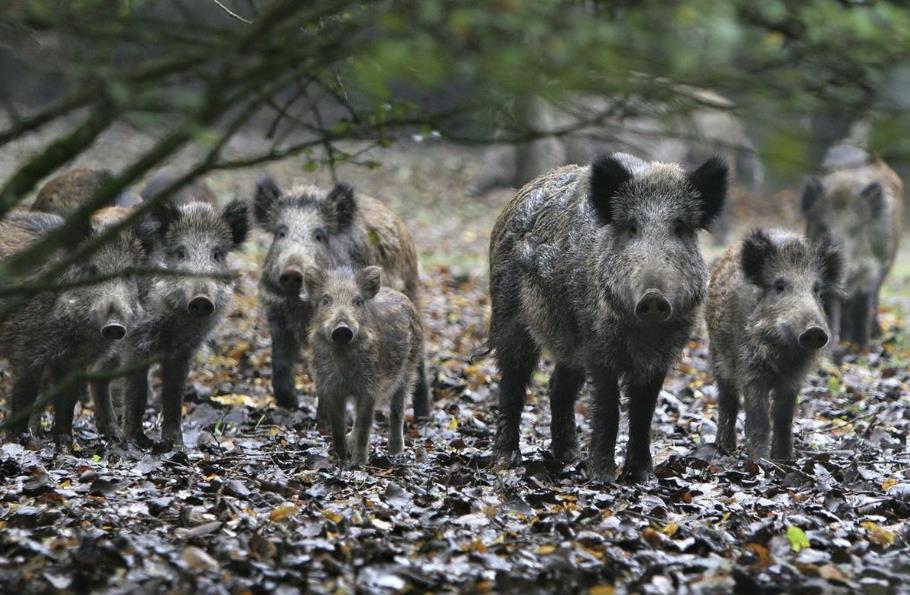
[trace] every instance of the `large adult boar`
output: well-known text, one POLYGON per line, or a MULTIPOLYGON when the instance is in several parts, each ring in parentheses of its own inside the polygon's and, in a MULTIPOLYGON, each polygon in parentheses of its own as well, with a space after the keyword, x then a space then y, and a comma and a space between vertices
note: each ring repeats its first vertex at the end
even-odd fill
POLYGON ((397 455, 403 450, 404 405, 414 386, 418 365, 423 359, 423 329, 415 306, 403 293, 381 286, 381 268, 373 266, 355 272, 346 267, 326 272, 312 266, 305 271, 305 287, 314 304, 314 315, 310 323, 309 338, 316 391, 331 428, 334 449, 341 462, 346 461, 349 449, 346 440, 345 405, 351 400, 355 409, 355 420, 350 442, 351 460, 356 465, 367 464, 369 452, 369 438, 376 405, 387 407, 389 414, 388 454, 397 455))
POLYGON ((706 317, 710 340, 710 356, 718 387, 719 409, 717 444, 724 451, 731 452, 736 446, 736 420, 739 407, 739 394, 743 393, 746 413, 745 426, 748 452, 753 459, 772 457, 776 459, 792 459, 792 422, 799 389, 822 348, 828 343, 829 333, 823 309, 823 298, 838 293, 841 273, 841 255, 829 240, 810 241, 790 232, 756 230, 740 242, 729 247, 713 268, 708 288, 706 317), (772 422, 769 418, 769 404, 773 422, 773 443, 771 439, 772 422))
MULTIPOLYGON (((147 253, 136 227, 119 234, 104 244, 83 263, 69 267, 55 282, 62 285, 90 282, 58 291, 46 291, 29 298, 0 323, 0 355, 8 358, 13 376, 13 388, 9 398, 10 416, 15 419, 14 435, 25 430, 28 420, 26 413, 33 406, 41 389, 50 389, 59 384, 69 373, 84 371, 115 349, 115 345, 131 332, 136 319, 140 315, 138 283, 124 270, 144 266, 147 253), (118 275, 100 282, 91 283, 92 278, 118 275)), ((0 222, 0 258, 4 258, 37 240, 49 230, 63 223, 59 216, 42 213, 17 213, 0 222)), ((85 383, 76 383, 55 401, 54 437, 59 447, 68 448, 72 441, 72 426, 75 404, 85 392, 85 383)), ((107 226, 120 221, 113 214, 102 211, 94 217, 88 232, 90 238, 103 232, 107 226)), ((96 421, 100 432, 108 434, 104 411, 97 411, 96 421)), ((0 309, 9 306, 9 300, 0 300, 0 309)))
MULTIPOLYGON (((219 212, 207 203, 193 202, 178 206, 168 203, 159 206, 151 218, 156 234, 151 260, 155 266, 163 267, 175 274, 156 276, 145 281, 143 306, 145 311, 122 351, 121 364, 139 368, 127 377, 124 428, 124 437, 145 449, 155 444, 142 430, 149 388, 148 375, 150 358, 160 359, 162 380, 161 395, 162 418, 161 447, 182 446, 182 409, 184 388, 191 361, 198 348, 227 312, 233 289, 227 257, 245 241, 249 228, 247 206, 244 201, 232 201, 219 212)), ((110 408, 109 387, 101 383, 94 387, 95 399, 106 409, 110 408)))
POLYGON ((727 169, 723 162, 712 158, 689 174, 675 164, 648 163, 629 155, 619 153, 599 159, 592 166, 565 166, 535 180, 523 188, 499 216, 492 234, 490 253, 492 311, 490 345, 495 352, 501 373, 498 420, 494 456, 500 466, 519 463, 519 423, 528 385, 542 348, 549 350, 557 365, 550 381, 552 453, 564 461, 576 456, 575 399, 588 374, 593 382, 593 429, 588 464, 592 476, 609 481, 615 476, 614 453, 619 424, 620 385, 629 396, 629 442, 622 478, 641 482, 651 474, 650 423, 664 377, 689 336, 705 290, 706 269, 698 248, 697 231, 706 228, 721 210, 726 193, 727 169))
MULTIPOLYGON (((294 384, 294 366, 307 342, 308 329, 314 306, 308 299, 303 274, 309 266, 324 269, 346 266, 357 268, 376 265, 383 268, 383 285, 402 291, 414 304, 419 304, 419 281, 416 249, 412 238, 402 221, 378 200, 355 192, 347 184, 338 184, 328 192, 312 186, 298 187, 284 193, 273 180, 266 178, 258 183, 254 201, 254 214, 259 225, 274 236, 262 271, 259 296, 268 320, 272 338, 272 382, 276 400, 282 407, 293 408, 298 405, 294 384)), ((429 416, 430 403, 425 364, 421 358, 413 399, 415 417, 429 416)))
POLYGON ((903 190, 901 180, 883 161, 869 158, 860 162, 843 160, 834 170, 820 178, 810 178, 803 191, 801 205, 806 221, 806 235, 813 240, 828 236, 842 247, 844 263, 844 294, 829 296, 826 306, 832 333, 836 340, 848 341, 864 349, 871 336, 879 335, 878 310, 880 289, 896 258, 901 233, 903 190))

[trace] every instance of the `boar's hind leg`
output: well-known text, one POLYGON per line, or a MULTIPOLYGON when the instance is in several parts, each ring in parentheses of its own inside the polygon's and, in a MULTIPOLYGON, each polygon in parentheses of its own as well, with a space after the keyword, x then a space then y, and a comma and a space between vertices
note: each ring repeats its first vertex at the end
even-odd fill
POLYGON ((182 354, 165 360, 161 363, 162 375, 161 401, 162 413, 162 425, 161 436, 162 448, 183 448, 182 429, 182 409, 184 388, 189 369, 190 354, 182 354))
POLYGON ((144 367, 128 376, 125 398, 124 425, 124 437, 141 448, 147 449, 152 447, 154 443, 143 431, 143 420, 147 403, 149 386, 148 381, 148 367, 144 367))
POLYGON ((557 364, 550 381, 551 435, 551 450, 554 458, 566 462, 573 460, 576 456, 577 443, 575 419, 575 404, 577 395, 585 380, 585 370, 557 364))
POLYGON ((792 434, 792 425, 799 387, 784 385, 777 386, 773 393, 773 437, 771 453, 772 458, 776 460, 789 460, 793 458, 792 434))
POLYGON ((507 328, 502 330, 493 337, 496 356, 501 375, 496 437, 493 455, 494 466, 510 467, 520 464, 521 458, 519 443, 521 414, 526 400, 526 392, 533 371, 539 358, 539 350, 533 338, 523 326, 514 322, 507 328))
POLYGON ((766 384, 753 378, 744 383, 744 398, 746 418, 745 423, 745 428, 747 449, 752 460, 767 459, 770 454, 769 390, 766 384))
POLYGON ((623 470, 621 477, 623 481, 636 483, 646 481, 652 474, 652 461, 650 451, 650 434, 653 415, 658 397, 663 384, 664 375, 643 379, 633 378, 629 383, 629 438, 623 470))
POLYGON ((289 409, 297 409, 298 403, 294 380, 294 362, 300 348, 292 331, 289 327, 289 322, 285 317, 269 316, 269 324, 272 341, 272 385, 276 401, 279 406, 289 409))
POLYGON ((430 417, 431 407, 425 359, 422 353, 418 360, 417 365, 417 379, 414 387, 412 399, 414 416, 414 419, 430 417))
POLYGON ((594 479, 605 482, 612 482, 615 477, 615 449, 619 425, 619 392, 618 379, 613 369, 598 369, 593 371, 592 376, 593 383, 592 432, 588 467, 589 475, 594 479))
POLYGON ((855 296, 851 304, 851 313, 852 339, 857 345, 861 349, 865 348, 869 342, 872 324, 874 319, 873 312, 873 300, 870 293, 864 292, 855 296))
POLYGON ((736 447, 736 421, 739 409, 739 396, 736 384, 730 380, 717 376, 718 400, 718 420, 716 442, 718 449, 726 453, 732 453, 736 447))
POLYGON ((404 407, 408 389, 406 384, 402 383, 396 390, 391 399, 390 404, 389 427, 388 449, 389 455, 396 455, 402 452, 404 439, 404 407))

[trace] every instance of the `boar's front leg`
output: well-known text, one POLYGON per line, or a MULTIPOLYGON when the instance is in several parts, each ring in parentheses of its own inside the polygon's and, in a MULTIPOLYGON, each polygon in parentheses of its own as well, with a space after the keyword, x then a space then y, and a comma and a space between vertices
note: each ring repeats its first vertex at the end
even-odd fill
POLYGON ((850 324, 852 333, 850 338, 860 349, 864 349, 869 343, 870 336, 873 318, 873 301, 870 294, 864 291, 853 297, 850 303, 850 324))
MULTIPOLYGON (((53 430, 54 440, 59 450, 63 452, 70 452, 73 440, 73 431, 74 411, 76 404, 86 393, 87 384, 80 381, 73 385, 65 388, 54 400, 54 423, 53 430)), ((59 382, 65 380, 65 374, 53 374, 52 391, 59 382)))
POLYGON ((389 407, 389 429, 388 450, 390 455, 397 455, 402 452, 404 440, 404 410, 407 394, 407 383, 402 383, 396 390, 391 399, 389 407))
POLYGON ((35 374, 23 368, 21 373, 18 369, 14 369, 14 381, 9 401, 10 410, 9 419, 11 423, 8 432, 11 440, 15 440, 19 435, 28 429, 31 411, 37 399, 40 385, 40 373, 35 374))
POLYGON ((621 476, 622 481, 637 483, 645 481, 653 476, 650 448, 650 435, 653 415, 658 397, 663 384, 664 374, 655 377, 642 379, 634 378, 629 382, 629 439, 627 447, 625 462, 621 476))
POLYGON ((577 455, 577 444, 575 418, 575 404, 577 395, 585 380, 585 370, 561 364, 557 364, 550 380, 551 436, 551 449, 553 457, 564 462, 572 461, 577 455))
MULTIPOLYGON (((111 400, 110 385, 110 379, 94 380, 90 386, 90 394, 94 407, 94 413, 96 429, 107 441, 115 441, 118 437, 116 418, 111 400)), ((105 361, 97 368, 101 371, 109 371, 115 369, 117 365, 116 361, 105 361)))
POLYGON ((753 461, 769 458, 770 454, 769 385, 759 379, 753 377, 747 379, 744 383, 745 427, 747 451, 753 461))
POLYGON ((327 395, 322 392, 318 392, 321 413, 330 426, 334 451, 339 461, 339 465, 345 465, 348 457, 346 434, 345 411, 345 399, 338 395, 327 395))
POLYGON ((773 396, 773 438, 771 452, 772 458, 776 460, 791 460, 793 456, 793 449, 792 440, 793 432, 792 427, 799 387, 785 384, 781 384, 774 389, 773 396))
POLYGON ((736 422, 739 409, 739 395, 736 383, 726 378, 717 376, 718 402, 718 420, 716 440, 716 444, 719 450, 728 454, 733 453, 736 448, 736 422))
POLYGON ((592 479, 604 482, 612 482, 615 478, 615 449, 619 425, 619 400, 620 396, 617 376, 614 370, 606 368, 592 370, 593 391, 592 424, 593 425, 589 457, 588 472, 592 479))
POLYGON ((368 463, 369 457, 369 443, 374 414, 375 404, 374 391, 371 391, 367 394, 361 394, 357 401, 354 424, 352 435, 352 463, 355 465, 364 465, 368 463))
POLYGON ((170 357, 164 360, 161 365, 162 373, 162 381, 161 398, 162 416, 161 447, 167 450, 183 447, 182 422, 182 413, 183 395, 187 376, 189 371, 190 353, 183 353, 174 357, 170 357))
POLYGON ((289 409, 296 409, 298 405, 294 379, 294 364, 300 347, 286 317, 271 313, 268 318, 272 341, 272 385, 276 401, 279 406, 289 409))
POLYGON ((131 373, 126 379, 126 385, 124 420, 124 438, 128 441, 134 442, 139 448, 150 449, 155 443, 143 432, 143 420, 147 403, 149 386, 148 379, 148 366, 142 366, 140 370, 131 373))

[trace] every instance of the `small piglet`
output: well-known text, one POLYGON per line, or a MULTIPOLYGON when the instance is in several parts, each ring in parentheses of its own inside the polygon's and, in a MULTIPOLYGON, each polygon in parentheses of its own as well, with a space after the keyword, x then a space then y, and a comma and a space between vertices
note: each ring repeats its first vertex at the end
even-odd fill
POLYGON ((318 399, 331 428, 335 452, 342 463, 348 459, 348 445, 345 439, 345 407, 350 399, 355 406, 355 418, 350 447, 352 464, 361 465, 368 461, 369 437, 376 403, 389 407, 389 453, 394 455, 402 451, 405 400, 415 386, 418 362, 422 361, 424 349, 422 325, 415 306, 404 294, 381 285, 381 267, 371 265, 356 272, 346 267, 327 271, 309 266, 304 273, 304 287, 315 309, 309 328, 309 348, 318 399))

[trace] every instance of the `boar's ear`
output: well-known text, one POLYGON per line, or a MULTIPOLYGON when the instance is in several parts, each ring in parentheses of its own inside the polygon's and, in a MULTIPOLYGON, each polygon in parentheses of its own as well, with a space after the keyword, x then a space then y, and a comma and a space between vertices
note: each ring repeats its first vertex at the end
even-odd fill
POLYGON ((631 180, 633 176, 620 161, 613 156, 604 156, 597 159, 591 166, 589 194, 589 200, 603 226, 612 222, 611 206, 612 200, 622 185, 631 180))
POLYGON ((806 215, 812 209, 817 200, 824 195, 824 189, 819 179, 812 175, 805 183, 802 192, 800 202, 801 214, 806 215))
POLYGON ((722 159, 713 156, 695 170, 687 174, 687 178, 690 185, 698 194, 701 202, 702 215, 699 223, 700 227, 707 229, 715 218, 720 214, 726 197, 728 177, 728 167, 722 159))
POLYGON ((223 221, 227 224, 231 231, 234 248, 240 246, 246 239, 249 231, 248 208, 246 202, 236 199, 226 205, 222 210, 220 216, 223 221))
POLYGON ((159 237, 164 237, 170 227, 180 219, 181 215, 180 209, 169 201, 160 201, 154 207, 149 217, 151 224, 154 226, 159 237))
POLYGON ((877 217, 880 216, 884 208, 884 202, 883 189, 880 183, 876 181, 869 184, 861 191, 861 196, 868 204, 869 210, 873 217, 877 217))
POLYGON ((304 271, 304 288, 308 296, 315 296, 320 294, 326 280, 326 275, 323 270, 314 266, 307 266, 304 271))
POLYGON ((266 176, 259 180, 257 184, 254 199, 254 216, 258 224, 264 227, 268 227, 270 223, 274 207, 282 195, 282 191, 271 177, 266 176))
POLYGON ((818 261, 820 269, 820 276, 823 283, 830 289, 839 290, 842 281, 843 261, 843 256, 839 245, 827 234, 823 234, 815 243, 815 251, 818 257, 818 261))
POLYGON ((378 266, 371 266, 359 270, 356 275, 356 282, 362 294, 364 299, 368 300, 374 298, 379 291, 381 286, 381 275, 382 269, 378 266))
POLYGON ((744 276, 751 283, 758 286, 764 286, 764 270, 769 259, 775 253, 776 249, 770 237, 762 230, 754 230, 743 241, 741 251, 741 264, 744 276))
POLYGON ((329 228, 332 233, 338 233, 344 231, 352 222, 357 210, 357 203, 353 188, 347 184, 339 183, 330 191, 326 198, 324 203, 325 215, 329 228))

